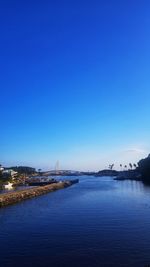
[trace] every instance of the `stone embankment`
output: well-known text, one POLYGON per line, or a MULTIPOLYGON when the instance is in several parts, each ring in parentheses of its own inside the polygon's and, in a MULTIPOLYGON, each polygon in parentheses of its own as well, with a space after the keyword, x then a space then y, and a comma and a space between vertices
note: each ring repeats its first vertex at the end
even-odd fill
POLYGON ((9 193, 4 193, 0 195, 0 207, 2 207, 16 203, 26 199, 32 198, 38 196, 51 192, 68 187, 74 184, 79 182, 79 180, 77 178, 76 180, 66 181, 64 181, 47 185, 45 186, 40 186, 32 188, 28 188, 24 190, 17 191, 9 193))

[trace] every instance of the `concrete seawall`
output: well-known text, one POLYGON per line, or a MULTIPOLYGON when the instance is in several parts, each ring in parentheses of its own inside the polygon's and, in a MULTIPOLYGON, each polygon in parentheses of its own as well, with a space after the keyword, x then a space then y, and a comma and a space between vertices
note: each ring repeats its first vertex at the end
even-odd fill
POLYGON ((66 181, 55 183, 48 185, 44 186, 40 186, 33 188, 17 191, 9 193, 5 193, 0 195, 0 207, 2 207, 10 205, 21 201, 27 199, 35 197, 51 192, 68 187, 74 184, 79 182, 79 180, 77 178, 76 180, 66 181))

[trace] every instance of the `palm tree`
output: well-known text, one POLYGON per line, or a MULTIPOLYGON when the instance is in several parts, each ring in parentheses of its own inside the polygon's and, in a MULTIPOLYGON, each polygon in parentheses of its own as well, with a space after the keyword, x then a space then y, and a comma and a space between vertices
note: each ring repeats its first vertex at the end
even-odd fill
POLYGON ((130 162, 129 165, 129 166, 131 170, 133 166, 130 162))
POLYGON ((120 164, 120 167, 122 171, 122 164, 120 164))
POLYGON ((136 170, 137 166, 136 163, 135 165, 134 163, 133 165, 136 170))
POLYGON ((114 166, 114 164, 110 164, 109 167, 110 170, 112 170, 114 166))
POLYGON ((124 166, 125 170, 127 169, 127 165, 124 166))

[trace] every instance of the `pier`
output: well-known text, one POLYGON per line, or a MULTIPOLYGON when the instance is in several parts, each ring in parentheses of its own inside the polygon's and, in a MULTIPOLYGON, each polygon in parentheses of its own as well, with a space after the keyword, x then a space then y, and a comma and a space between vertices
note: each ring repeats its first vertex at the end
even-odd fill
POLYGON ((35 197, 61 189, 68 187, 74 184, 79 182, 78 178, 74 180, 72 180, 62 181, 44 186, 40 186, 32 188, 28 188, 24 190, 17 191, 8 193, 4 193, 0 195, 0 207, 2 207, 17 203, 22 201, 28 199, 35 197))

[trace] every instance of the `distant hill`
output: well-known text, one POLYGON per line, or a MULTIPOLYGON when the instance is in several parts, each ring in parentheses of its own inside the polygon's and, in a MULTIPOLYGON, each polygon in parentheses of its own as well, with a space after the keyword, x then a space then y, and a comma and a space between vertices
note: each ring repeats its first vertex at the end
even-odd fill
POLYGON ((20 174, 24 173, 28 175, 30 175, 36 172, 36 169, 31 167, 25 166, 12 166, 14 167, 10 167, 6 169, 11 169, 19 173, 20 174))
POLYGON ((118 171, 114 170, 106 169, 104 170, 102 170, 97 173, 96 172, 96 176, 117 176, 118 175, 118 171))
POLYGON ((95 175, 95 172, 85 172, 70 170, 61 170, 55 171, 57 170, 53 170, 49 171, 43 172, 43 175, 49 176, 47 175, 58 176, 56 175, 65 176, 74 176, 89 175, 95 175))

